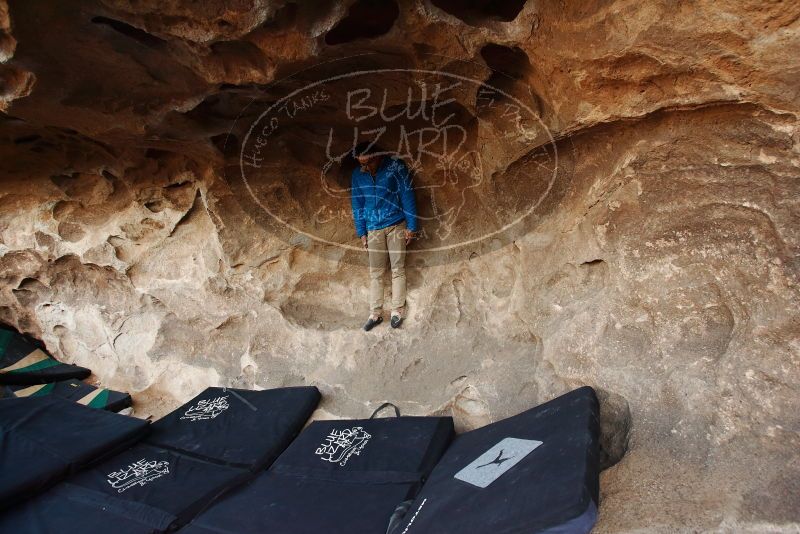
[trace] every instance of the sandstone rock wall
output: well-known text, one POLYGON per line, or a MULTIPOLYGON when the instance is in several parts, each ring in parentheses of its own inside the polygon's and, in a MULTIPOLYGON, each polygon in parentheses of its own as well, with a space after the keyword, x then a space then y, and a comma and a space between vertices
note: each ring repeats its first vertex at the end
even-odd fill
MULTIPOLYGON (((452 413, 462 430, 508 416, 581 384, 592 384, 601 394, 607 465, 625 457, 603 473, 599 532, 795 532, 800 526, 800 432, 798 283, 800 242, 800 158, 799 97, 800 7, 786 2, 482 2, 467 10, 458 2, 298 3, 251 1, 191 3, 107 0, 100 2, 0 2, 0 152, 0 319, 42 338, 59 358, 92 368, 105 386, 132 391, 138 416, 161 415, 209 384, 252 388, 315 383, 325 394, 320 416, 361 417, 389 399, 411 414, 452 413), (529 155, 542 146, 558 157, 558 171, 542 204, 512 232, 476 245, 409 259, 409 317, 402 330, 358 331, 366 312, 366 271, 361 254, 273 228, 244 205, 236 171, 246 128, 258 115, 251 105, 271 99, 269 83, 319 63, 362 53, 372 69, 397 65, 455 71, 494 86, 531 107, 551 135, 499 140, 492 116, 475 98, 460 100, 456 110, 495 181, 467 204, 456 229, 468 235, 493 215, 541 194, 542 183, 502 179, 521 170, 536 175, 540 161, 529 155)), ((316 172, 303 149, 320 143, 312 124, 300 124, 267 176, 300 220, 318 200, 307 178, 316 172)), ((347 224, 323 229, 334 240, 356 243, 347 224)))

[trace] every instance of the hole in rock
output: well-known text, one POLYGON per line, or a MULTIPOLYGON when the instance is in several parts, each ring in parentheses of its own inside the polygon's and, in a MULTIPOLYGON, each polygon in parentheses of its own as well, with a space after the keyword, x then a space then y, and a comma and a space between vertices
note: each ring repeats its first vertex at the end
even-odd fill
POLYGON ((165 206, 163 200, 158 199, 150 201, 144 203, 145 208, 154 213, 158 213, 164 210, 165 206))
POLYGON ((18 137, 13 140, 14 144, 25 144, 34 142, 42 138, 40 135, 34 134, 30 135, 18 137))
POLYGON ((425 43, 413 43, 413 47, 415 51, 418 55, 422 55, 431 54, 435 53, 436 48, 432 46, 425 43))
POLYGON ((220 41, 211 45, 212 52, 221 58, 224 64, 243 64, 251 66, 255 68, 265 69, 265 58, 261 50, 255 44, 245 41, 220 41))
POLYGON ((285 5, 276 12, 272 18, 271 18, 262 25, 262 28, 267 28, 271 30, 280 30, 292 27, 295 23, 297 18, 298 6, 295 2, 290 2, 285 5))
POLYGON ((510 47, 492 43, 483 46, 480 52, 482 57, 486 63, 492 70, 500 72, 516 80, 522 79, 530 69, 531 67, 527 54, 523 50, 518 47, 510 47))
POLYGON ((29 289, 33 286, 37 285, 42 285, 38 279, 30 277, 25 277, 18 283, 17 289, 29 289))
POLYGON ((56 148, 56 145, 53 143, 45 140, 40 142, 33 145, 29 150, 36 153, 45 153, 49 150, 56 148))
POLYGON ((432 0, 433 5, 473 26, 478 26, 487 21, 511 22, 519 15, 527 0, 432 0))
POLYGON ((235 135, 229 134, 221 134, 210 137, 210 141, 223 155, 228 156, 236 155, 238 153, 239 143, 238 139, 235 135))
POLYGON ((490 87, 499 89, 507 93, 511 93, 516 82, 525 78, 532 68, 527 55, 520 47, 509 47, 491 43, 486 45, 481 49, 480 54, 492 73, 485 83, 490 87))
POLYGON ((39 294, 48 288, 38 280, 33 278, 24 278, 19 284, 16 289, 12 289, 12 293, 19 303, 25 306, 34 306, 39 297, 39 294))
POLYGON ((91 19, 91 23, 107 26, 119 33, 149 47, 156 47, 165 43, 166 41, 147 32, 121 21, 101 16, 97 16, 91 19))
POLYGON ((229 124, 237 119, 241 112, 242 104, 241 100, 232 92, 228 89, 237 89, 240 87, 228 85, 228 87, 222 86, 222 92, 210 95, 192 109, 183 115, 194 121, 199 125, 208 125, 217 124, 220 120, 225 121, 229 124))
POLYGON ((72 175, 66 175, 66 174, 51 176, 50 179, 52 183, 61 189, 65 190, 75 183, 78 178, 76 173, 72 175))
POLYGON ((391 28, 399 15, 399 8, 395 0, 359 0, 349 8, 347 16, 337 23, 335 27, 326 34, 325 39, 326 44, 335 45, 351 42, 360 39, 370 39, 386 34, 391 28))
POLYGON ((154 148, 148 148, 145 152, 145 157, 149 159, 159 159, 168 156, 173 153, 171 151, 154 148))
POLYGON ((189 184, 191 184, 191 181, 187 180, 183 180, 178 182, 170 184, 169 184, 163 187, 164 190, 172 190, 181 188, 189 184))

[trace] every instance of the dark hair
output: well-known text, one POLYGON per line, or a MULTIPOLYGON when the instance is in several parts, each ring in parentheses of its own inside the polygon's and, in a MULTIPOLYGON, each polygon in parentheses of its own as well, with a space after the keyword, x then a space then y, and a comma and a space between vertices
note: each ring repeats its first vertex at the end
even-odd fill
POLYGON ((370 155, 384 152, 384 150, 374 142, 368 141, 362 141, 355 146, 352 153, 354 157, 370 155))

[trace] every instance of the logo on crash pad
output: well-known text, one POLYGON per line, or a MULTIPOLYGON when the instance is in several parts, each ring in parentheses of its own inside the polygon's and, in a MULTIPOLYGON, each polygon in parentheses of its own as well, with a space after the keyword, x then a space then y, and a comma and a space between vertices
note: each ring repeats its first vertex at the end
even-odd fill
POLYGON ((169 462, 163 461, 141 459, 120 470, 107 474, 107 481, 119 494, 135 486, 143 486, 156 479, 169 473, 169 462))
POLYGON ((371 435, 364 431, 363 427, 352 427, 354 428, 338 430, 333 429, 326 438, 324 442, 316 449, 315 454, 321 457, 322 460, 333 463, 337 463, 341 466, 345 466, 350 457, 354 455, 359 455, 370 439, 371 435))
POLYGON ((196 405, 189 408, 180 419, 183 420, 197 421, 213 419, 215 418, 230 407, 227 400, 229 396, 225 395, 211 399, 203 400, 198 401, 196 405))
POLYGON ((512 438, 504 438, 454 475, 455 478, 481 488, 485 488, 513 467, 542 443, 541 441, 512 438))

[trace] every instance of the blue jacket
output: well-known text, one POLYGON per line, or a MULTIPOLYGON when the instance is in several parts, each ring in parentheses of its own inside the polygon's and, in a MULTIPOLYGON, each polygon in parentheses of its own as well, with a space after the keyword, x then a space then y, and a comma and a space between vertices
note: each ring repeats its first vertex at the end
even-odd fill
POLYGON ((354 170, 351 177, 351 201, 355 228, 359 237, 366 235, 367 231, 377 230, 406 221, 408 230, 417 231, 417 213, 414 192, 408 169, 402 160, 384 156, 374 177, 368 172, 363 172, 358 165, 354 170))

